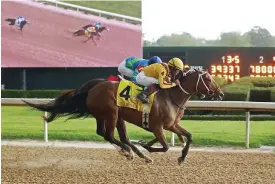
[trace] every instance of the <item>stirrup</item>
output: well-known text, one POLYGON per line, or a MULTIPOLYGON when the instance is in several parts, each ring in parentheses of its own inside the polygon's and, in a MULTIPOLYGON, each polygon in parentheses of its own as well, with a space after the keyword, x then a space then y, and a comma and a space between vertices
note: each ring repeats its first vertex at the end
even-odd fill
POLYGON ((145 96, 147 95, 143 93, 143 92, 139 94, 138 93, 137 97, 141 102, 146 104, 149 103, 149 100, 147 96, 145 96))

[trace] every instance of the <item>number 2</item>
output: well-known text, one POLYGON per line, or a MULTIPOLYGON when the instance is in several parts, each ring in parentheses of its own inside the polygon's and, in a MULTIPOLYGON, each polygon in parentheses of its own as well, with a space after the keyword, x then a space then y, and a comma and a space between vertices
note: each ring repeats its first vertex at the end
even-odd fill
POLYGON ((259 59, 260 59, 259 63, 263 63, 263 61, 264 57, 262 56, 260 56, 259 59))
POLYGON ((131 86, 127 85, 129 86, 127 86, 121 91, 119 95, 121 95, 119 96, 126 99, 124 100, 128 100, 130 98, 130 94, 131 86))

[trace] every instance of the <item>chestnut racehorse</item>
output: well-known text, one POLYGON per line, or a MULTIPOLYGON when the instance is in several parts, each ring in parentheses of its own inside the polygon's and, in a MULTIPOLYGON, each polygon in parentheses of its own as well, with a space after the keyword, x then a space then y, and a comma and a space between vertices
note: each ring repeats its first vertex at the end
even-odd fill
MULTIPOLYGON (((208 96, 212 96, 215 100, 220 100, 223 98, 223 94, 209 73, 193 70, 188 72, 186 76, 182 76, 179 78, 180 86, 168 89, 162 89, 156 94, 149 117, 149 128, 145 130, 153 132, 156 138, 148 143, 144 141, 140 142, 141 145, 150 152, 166 152, 169 148, 168 144, 164 135, 163 130, 165 129, 187 138, 186 144, 182 151, 182 155, 178 159, 178 163, 181 164, 184 160, 188 152, 192 139, 191 134, 180 126, 179 123, 185 104, 190 98, 192 94, 199 93, 208 96), (159 140, 163 148, 153 148, 152 145, 159 140)), ((129 140, 127 134, 124 120, 125 120, 142 128, 142 112, 133 109, 122 107, 118 107, 116 104, 116 95, 119 82, 106 82, 101 82, 92 87, 88 92, 78 93, 71 96, 71 102, 60 107, 60 112, 66 108, 66 106, 80 106, 69 112, 65 112, 68 114, 78 114, 82 116, 89 114, 93 115, 100 123, 104 124, 103 133, 105 140, 120 147, 123 154, 129 159, 133 159, 133 155, 132 150, 136 152, 140 157, 144 158, 146 162, 151 162, 152 160, 139 151, 129 140), (121 141, 114 138, 114 129, 117 127, 121 141)), ((26 102, 27 104, 40 110, 52 112, 53 108, 48 107, 43 104, 37 105, 26 102)))
POLYGON ((97 45, 94 39, 94 37, 95 35, 98 41, 101 37, 101 32, 105 31, 103 30, 109 31, 110 29, 104 26, 101 27, 97 29, 96 30, 95 26, 91 25, 86 25, 88 26, 84 26, 83 29, 80 29, 74 32, 73 31, 73 36, 83 36, 84 34, 87 38, 88 37, 88 39, 82 42, 86 42, 90 40, 91 38, 96 46, 97 45), (86 36, 85 34, 85 32, 89 29, 93 29, 95 30, 88 35, 90 36, 86 36))

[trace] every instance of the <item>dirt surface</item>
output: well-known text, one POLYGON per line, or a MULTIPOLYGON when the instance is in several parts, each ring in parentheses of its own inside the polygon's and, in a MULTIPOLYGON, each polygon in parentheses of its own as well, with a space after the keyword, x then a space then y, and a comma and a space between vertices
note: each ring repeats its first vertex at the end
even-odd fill
POLYGON ((185 163, 179 167, 177 164, 177 159, 181 152, 173 152, 149 154, 154 161, 152 164, 146 164, 142 159, 135 157, 133 161, 129 161, 115 150, 107 149, 73 148, 67 148, 45 147, 40 148, 11 146, 2 146, 2 183, 104 183, 151 183, 164 183, 168 184, 175 183, 236 183, 254 183, 275 184, 275 154, 269 153, 252 153, 190 152, 185 163))
POLYGON ((2 67, 107 67, 116 66, 127 57, 132 56, 142 57, 142 39, 141 26, 135 26, 120 22, 121 25, 116 21, 104 19, 99 17, 85 15, 85 14, 44 5, 40 3, 25 1, 18 2, 12 1, 3 1, 1 11, 1 44, 2 48, 1 51, 2 67), (79 29, 83 26, 99 20, 111 30, 108 32, 103 32, 102 40, 96 41, 99 46, 95 46, 91 40, 86 43, 81 42, 87 39, 83 36, 79 37, 73 37, 70 31, 79 29), (22 34, 14 27, 10 27, 5 20, 7 18, 14 18, 22 14, 30 23, 25 26, 22 34))

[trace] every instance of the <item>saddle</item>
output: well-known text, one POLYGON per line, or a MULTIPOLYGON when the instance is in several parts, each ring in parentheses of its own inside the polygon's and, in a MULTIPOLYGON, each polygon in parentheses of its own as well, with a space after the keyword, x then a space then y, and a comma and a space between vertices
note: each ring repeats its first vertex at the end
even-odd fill
POLYGON ((120 82, 121 80, 125 80, 130 81, 135 84, 135 85, 144 89, 144 86, 138 84, 138 83, 131 81, 131 80, 121 76, 122 75, 116 75, 118 76, 112 75, 110 75, 107 79, 107 81, 115 81, 120 82))
POLYGON ((91 33, 96 32, 96 28, 93 26, 91 26, 87 28, 87 31, 91 33))

